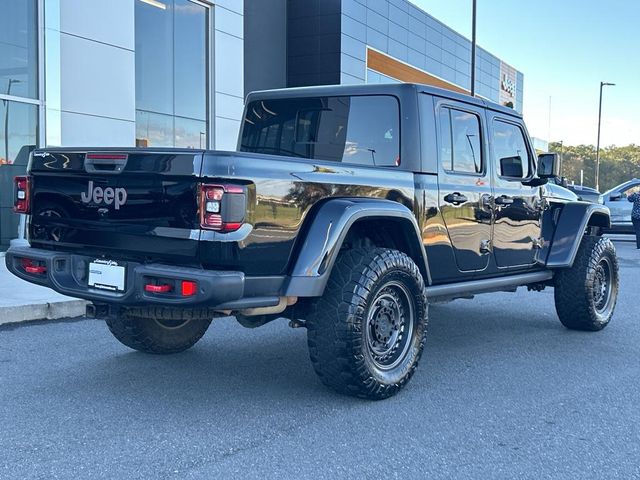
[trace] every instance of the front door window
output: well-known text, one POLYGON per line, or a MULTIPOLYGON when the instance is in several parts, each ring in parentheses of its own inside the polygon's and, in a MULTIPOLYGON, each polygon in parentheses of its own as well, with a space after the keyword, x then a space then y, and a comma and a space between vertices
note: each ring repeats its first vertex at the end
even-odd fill
POLYGON ((534 167, 532 157, 524 131, 521 126, 510 121, 495 119, 492 126, 492 140, 494 168, 496 172, 495 190, 494 251, 497 267, 511 267, 528 266, 535 262, 536 251, 534 246, 540 245, 541 229, 541 209, 539 188, 527 186, 521 183, 531 176, 534 167))

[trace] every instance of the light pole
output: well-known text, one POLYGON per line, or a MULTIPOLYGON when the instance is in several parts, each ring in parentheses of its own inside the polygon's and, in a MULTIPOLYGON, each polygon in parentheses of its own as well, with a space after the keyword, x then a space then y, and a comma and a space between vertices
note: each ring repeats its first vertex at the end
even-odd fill
POLYGON ((475 75, 476 53, 476 6, 477 0, 472 0, 472 36, 471 59, 471 96, 475 96, 475 75))
POLYGON ((560 178, 562 178, 563 160, 563 140, 561 140, 559 141, 560 147, 560 154, 559 159, 560 157, 559 174, 560 178))
POLYGON ((599 106, 598 125, 597 141, 596 154, 596 167, 595 178, 596 190, 600 191, 599 190, 599 184, 600 162, 600 142, 601 126, 602 108, 603 86, 615 86, 615 83, 600 82, 599 106))

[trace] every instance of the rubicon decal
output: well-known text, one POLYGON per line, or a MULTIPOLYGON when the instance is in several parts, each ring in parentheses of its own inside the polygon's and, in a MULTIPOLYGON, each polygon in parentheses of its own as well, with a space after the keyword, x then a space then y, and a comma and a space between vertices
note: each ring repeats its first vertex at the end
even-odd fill
POLYGON ((94 182, 89 180, 87 192, 81 192, 81 201, 86 204, 93 203, 97 205, 103 204, 108 205, 114 205, 116 210, 118 210, 126 203, 128 195, 125 188, 116 188, 108 187, 104 188, 97 186, 94 187, 94 182))

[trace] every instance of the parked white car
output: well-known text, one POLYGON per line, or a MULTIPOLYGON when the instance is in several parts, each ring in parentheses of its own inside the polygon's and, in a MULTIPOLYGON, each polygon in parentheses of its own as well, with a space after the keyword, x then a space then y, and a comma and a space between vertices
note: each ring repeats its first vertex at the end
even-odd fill
POLYGON ((631 215, 633 204, 626 199, 629 195, 640 189, 640 179, 634 178, 605 192, 600 196, 599 203, 603 204, 609 208, 611 213, 611 231, 619 233, 633 233, 634 231, 631 219, 631 215))

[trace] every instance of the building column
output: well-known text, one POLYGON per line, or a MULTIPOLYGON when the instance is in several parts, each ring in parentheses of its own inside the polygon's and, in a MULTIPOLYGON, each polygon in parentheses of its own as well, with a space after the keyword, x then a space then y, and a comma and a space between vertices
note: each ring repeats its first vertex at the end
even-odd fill
POLYGON ((217 0, 213 9, 214 21, 214 32, 213 81, 209 91, 214 91, 213 106, 214 115, 213 138, 213 148, 220 150, 235 150, 244 106, 244 0, 217 0))
POLYGON ((45 5, 45 96, 46 146, 135 146, 135 61, 134 0, 46 0, 45 5))

